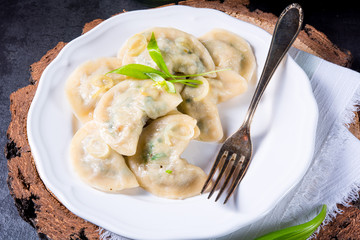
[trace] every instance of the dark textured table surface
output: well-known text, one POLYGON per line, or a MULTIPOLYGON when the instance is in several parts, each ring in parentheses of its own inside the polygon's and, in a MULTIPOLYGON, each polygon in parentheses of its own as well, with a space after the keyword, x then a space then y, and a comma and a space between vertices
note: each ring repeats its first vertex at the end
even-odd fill
MULTIPOLYGON (((60 41, 68 42, 80 35, 84 24, 94 19, 99 18, 105 19, 125 9, 129 10, 144 9, 151 7, 150 1, 142 0, 124 0, 114 1, 108 0, 96 1, 65 0, 61 1, 29 0, 31 1, 0 0, 0 77, 1 81, 0 88, 0 109, 1 113, 0 122, 0 146, 5 147, 7 142, 6 133, 11 118, 9 110, 9 95, 14 91, 29 84, 30 75, 29 70, 30 64, 39 60, 47 51, 55 46, 60 41)), ((342 49, 347 49, 351 51, 354 57, 352 69, 360 72, 360 8, 351 5, 351 1, 334 2, 319 6, 313 6, 314 1, 296 1, 303 6, 305 13, 305 23, 310 24, 327 35, 332 42, 342 49)), ((3 153, 0 159, 0 239, 38 239, 36 232, 32 227, 21 219, 11 197, 6 183, 7 175, 7 161, 3 153)), ((271 1, 252 1, 249 7, 253 10, 258 8, 266 12, 271 12, 277 15, 292 1, 280 1, 276 4, 271 1)))

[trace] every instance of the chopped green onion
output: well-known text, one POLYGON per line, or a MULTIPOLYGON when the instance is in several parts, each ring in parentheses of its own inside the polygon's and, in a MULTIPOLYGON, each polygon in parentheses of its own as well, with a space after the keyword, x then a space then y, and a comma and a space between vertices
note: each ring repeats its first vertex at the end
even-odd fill
POLYGON ((170 174, 174 171, 170 170, 166 170, 165 172, 169 174, 170 174))

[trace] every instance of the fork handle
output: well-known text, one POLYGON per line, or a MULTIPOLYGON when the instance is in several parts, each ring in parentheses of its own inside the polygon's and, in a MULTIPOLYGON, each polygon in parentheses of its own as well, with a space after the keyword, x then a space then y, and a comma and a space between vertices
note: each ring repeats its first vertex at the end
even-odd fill
POLYGON ((280 15, 276 24, 273 35, 266 61, 260 78, 246 115, 244 123, 244 126, 249 129, 252 121, 253 116, 264 91, 268 84, 274 72, 296 38, 301 28, 303 21, 303 11, 300 5, 295 2, 284 9, 280 15))

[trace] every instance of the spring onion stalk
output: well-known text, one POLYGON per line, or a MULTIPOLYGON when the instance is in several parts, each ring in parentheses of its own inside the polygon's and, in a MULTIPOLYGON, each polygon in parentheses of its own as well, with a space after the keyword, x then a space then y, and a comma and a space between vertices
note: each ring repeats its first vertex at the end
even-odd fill
POLYGON ((277 231, 269 233, 256 239, 257 240, 305 240, 312 235, 321 224, 325 218, 327 209, 327 205, 323 205, 321 210, 319 214, 313 219, 310 221, 300 225, 294 226, 277 231))

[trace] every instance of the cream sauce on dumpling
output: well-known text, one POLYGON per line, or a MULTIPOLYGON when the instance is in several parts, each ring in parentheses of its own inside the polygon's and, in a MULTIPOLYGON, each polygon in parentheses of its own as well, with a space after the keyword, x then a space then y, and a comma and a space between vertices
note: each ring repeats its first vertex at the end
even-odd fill
POLYGON ((102 97, 95 110, 95 115, 94 119, 99 123, 100 129, 100 133, 105 142, 120 154, 128 156, 135 154, 138 139, 145 124, 148 118, 155 119, 166 114, 170 111, 175 109, 182 100, 179 93, 168 93, 162 88, 155 86, 153 80, 125 80, 110 90, 102 97))
POLYGON ((203 170, 195 165, 189 164, 186 160, 181 158, 180 156, 191 140, 198 136, 199 131, 196 125, 196 120, 187 115, 174 113, 155 120, 146 127, 142 133, 139 142, 136 154, 128 158, 128 162, 130 167, 136 176, 140 186, 155 195, 162 197, 176 199, 182 199, 194 196, 199 195, 202 187, 207 177, 203 170))
POLYGON ((100 136, 98 125, 94 121, 90 121, 77 131, 71 142, 70 149, 70 156, 72 165, 75 172, 82 180, 91 186, 99 190, 107 192, 117 192, 123 189, 137 187, 138 185, 137 181, 134 175, 127 166, 123 157, 112 149, 104 142, 100 136))

